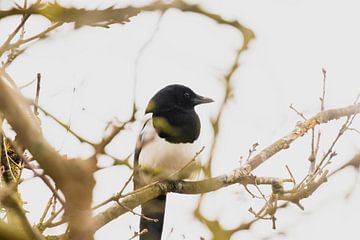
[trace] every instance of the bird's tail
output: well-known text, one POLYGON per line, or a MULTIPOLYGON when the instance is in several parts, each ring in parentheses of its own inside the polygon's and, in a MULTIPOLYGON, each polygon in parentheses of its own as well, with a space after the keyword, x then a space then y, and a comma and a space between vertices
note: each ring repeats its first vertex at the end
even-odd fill
POLYGON ((140 236, 140 240, 161 240, 162 230, 163 228, 164 218, 166 199, 166 195, 160 195, 160 196, 147 202, 144 204, 142 204, 142 209, 141 213, 145 216, 152 219, 157 219, 158 221, 157 222, 146 220, 145 218, 141 218, 140 223, 140 231, 144 230, 142 229, 147 229, 147 233, 145 233, 140 236))

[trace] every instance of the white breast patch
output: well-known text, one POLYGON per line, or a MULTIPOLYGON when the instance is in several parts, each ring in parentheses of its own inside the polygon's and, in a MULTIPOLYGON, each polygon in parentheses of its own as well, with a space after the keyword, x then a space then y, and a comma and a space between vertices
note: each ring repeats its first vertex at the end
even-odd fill
POLYGON ((157 180, 170 179, 174 180, 190 178, 192 179, 197 177, 200 169, 200 162, 196 154, 200 151, 202 146, 200 145, 198 140, 193 143, 171 143, 158 136, 152 124, 151 118, 146 124, 142 132, 142 149, 139 157, 140 171, 140 177, 144 183, 149 183, 157 180))

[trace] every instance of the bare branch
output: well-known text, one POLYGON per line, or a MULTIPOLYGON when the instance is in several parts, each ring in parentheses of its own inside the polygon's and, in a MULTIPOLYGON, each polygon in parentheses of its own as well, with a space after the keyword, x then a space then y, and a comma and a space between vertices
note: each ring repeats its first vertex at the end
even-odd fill
POLYGON ((53 178, 57 186, 61 189, 67 199, 65 209, 71 210, 70 219, 70 233, 74 236, 87 236, 88 240, 92 238, 88 233, 91 202, 92 196, 92 192, 95 182, 91 173, 95 170, 96 163, 93 159, 89 161, 70 161, 62 156, 46 141, 41 133, 39 123, 36 117, 32 112, 27 102, 17 89, 11 88, 3 79, 2 75, 0 75, 0 110, 16 132, 22 145, 26 147, 37 160, 47 175, 53 178), (77 197, 81 195, 81 200, 77 197), (85 211, 87 209, 90 211, 85 211))
POLYGON ((322 95, 322 97, 320 97, 321 105, 320 107, 320 111, 324 111, 325 107, 324 108, 325 103, 325 99, 326 87, 326 80, 327 72, 325 68, 322 69, 323 79, 322 95))
POLYGON ((37 77, 36 92, 35 100, 34 109, 34 113, 37 117, 39 114, 38 110, 39 100, 41 85, 41 74, 39 73, 37 73, 37 77))
MULTIPOLYGON (((126 206, 131 209, 158 196, 167 192, 174 192, 186 194, 196 194, 210 192, 236 183, 247 184, 255 183, 254 177, 248 176, 251 172, 275 154, 282 150, 287 149, 292 142, 298 138, 303 136, 308 130, 319 124, 326 123, 329 121, 360 112, 360 104, 357 104, 342 108, 328 110, 319 113, 313 117, 303 122, 298 124, 294 130, 263 150, 257 155, 252 158, 243 166, 232 171, 227 174, 205 180, 194 182, 183 182, 185 181, 167 183, 159 182, 145 186, 127 195, 121 200, 122 205, 126 206)), ((110 221, 118 217, 126 212, 123 208, 115 205, 107 209, 94 217, 94 230, 98 229, 110 221)), ((310 186, 310 190, 302 192, 300 191, 299 195, 285 195, 278 199, 294 202, 298 199, 310 196, 314 190, 318 188, 326 179, 326 173, 319 181, 310 186)))
POLYGON ((41 240, 45 239, 41 235, 37 230, 37 229, 32 228, 31 224, 30 224, 25 215, 25 213, 16 196, 18 194, 12 190, 11 187, 7 187, 0 192, 0 202, 4 205, 11 209, 15 214, 18 219, 18 220, 22 227, 22 229, 26 235, 28 239, 41 240))

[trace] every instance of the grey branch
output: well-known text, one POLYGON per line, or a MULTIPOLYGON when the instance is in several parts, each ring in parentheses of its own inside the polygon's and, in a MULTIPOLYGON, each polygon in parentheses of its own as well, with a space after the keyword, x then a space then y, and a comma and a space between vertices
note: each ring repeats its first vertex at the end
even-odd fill
MULTIPOLYGON (((275 154, 290 147, 290 144, 298 138, 304 136, 305 133, 319 124, 326 123, 329 121, 355 114, 360 112, 360 104, 356 104, 347 107, 323 111, 317 114, 313 117, 296 125, 295 129, 263 150, 258 154, 250 159, 245 165, 234 170, 224 175, 195 182, 187 182, 183 181, 177 182, 159 182, 145 186, 132 193, 128 194, 120 201, 122 205, 132 209, 166 192, 173 192, 185 194, 197 194, 210 192, 233 184, 240 183, 245 185, 254 183, 254 179, 250 175, 251 172, 275 154)), ((115 204, 94 217, 94 231, 95 231, 116 218, 129 211, 117 204, 115 204)), ((319 186, 326 181, 326 173, 311 189, 311 191, 298 193, 301 196, 285 195, 281 199, 293 202, 309 196, 319 186)))

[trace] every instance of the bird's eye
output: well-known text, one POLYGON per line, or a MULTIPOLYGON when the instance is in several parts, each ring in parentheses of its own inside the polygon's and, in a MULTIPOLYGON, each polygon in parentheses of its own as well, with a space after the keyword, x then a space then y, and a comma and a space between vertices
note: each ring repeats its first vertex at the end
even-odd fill
POLYGON ((187 99, 191 98, 190 97, 190 94, 187 92, 184 93, 184 98, 187 99))

